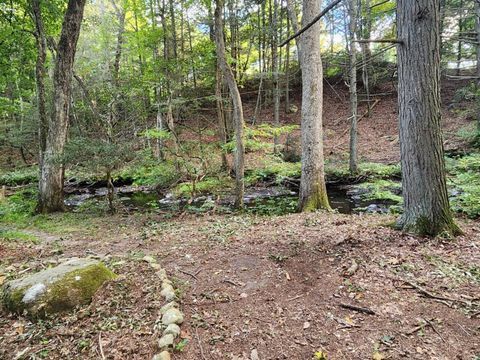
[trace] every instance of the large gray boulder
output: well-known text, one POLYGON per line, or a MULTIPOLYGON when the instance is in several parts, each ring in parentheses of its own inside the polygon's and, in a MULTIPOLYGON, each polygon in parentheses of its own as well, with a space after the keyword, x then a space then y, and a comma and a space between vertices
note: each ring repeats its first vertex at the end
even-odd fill
POLYGON ((106 281, 114 278, 115 274, 108 269, 104 264, 96 260, 81 258, 73 258, 59 265, 19 279, 8 282, 3 288, 3 301, 6 308, 13 312, 26 315, 32 318, 43 317, 50 314, 66 311, 81 305, 88 304, 99 287, 106 281))

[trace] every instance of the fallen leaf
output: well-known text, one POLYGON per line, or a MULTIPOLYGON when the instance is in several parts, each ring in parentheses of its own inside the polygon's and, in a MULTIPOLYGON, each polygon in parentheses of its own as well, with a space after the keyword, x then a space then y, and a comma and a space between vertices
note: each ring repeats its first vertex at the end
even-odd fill
POLYGON ((379 352, 374 352, 372 356, 372 359, 375 360, 384 360, 386 358, 385 355, 379 352))
POLYGON ((327 360, 327 354, 322 351, 316 351, 314 354, 315 359, 320 360, 327 360))
POLYGON ((355 323, 351 318, 352 317, 346 316, 344 319, 345 323, 352 326, 356 324, 355 323))

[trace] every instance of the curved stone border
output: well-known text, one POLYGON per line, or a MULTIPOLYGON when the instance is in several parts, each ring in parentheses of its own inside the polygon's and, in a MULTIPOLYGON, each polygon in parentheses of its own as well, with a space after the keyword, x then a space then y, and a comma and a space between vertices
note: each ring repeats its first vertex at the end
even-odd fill
POLYGON ((172 285, 172 283, 168 278, 166 271, 156 262, 155 258, 150 256, 146 256, 142 259, 148 263, 153 269, 158 270, 156 274, 157 274, 162 282, 160 295, 165 299, 166 303, 160 310, 161 322, 163 330, 162 336, 158 341, 158 347, 160 348, 161 352, 155 355, 151 360, 170 360, 171 358, 169 350, 173 348, 175 339, 179 337, 181 331, 179 326, 184 322, 184 314, 179 310, 179 306, 176 300, 175 290, 172 285))

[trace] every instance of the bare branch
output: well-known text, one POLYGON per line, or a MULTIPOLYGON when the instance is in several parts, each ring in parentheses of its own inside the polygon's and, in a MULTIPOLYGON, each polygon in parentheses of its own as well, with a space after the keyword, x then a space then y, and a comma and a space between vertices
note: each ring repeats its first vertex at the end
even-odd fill
POLYGON ((292 40, 296 38, 300 35, 306 31, 322 18, 325 14, 339 4, 342 0, 336 0, 329 5, 318 15, 308 24, 296 33, 281 43, 279 47, 283 47, 284 46, 292 40))

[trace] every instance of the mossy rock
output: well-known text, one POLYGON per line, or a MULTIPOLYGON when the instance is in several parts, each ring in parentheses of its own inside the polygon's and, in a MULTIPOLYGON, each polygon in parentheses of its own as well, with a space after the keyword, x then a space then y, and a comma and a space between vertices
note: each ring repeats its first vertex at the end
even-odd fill
POLYGON ((29 276, 8 282, 3 289, 3 301, 6 308, 13 312, 26 315, 32 318, 43 318, 50 314, 68 311, 78 306, 88 304, 99 287, 106 281, 114 278, 115 274, 108 269, 103 263, 92 259, 73 258, 56 267, 44 270, 29 276))

